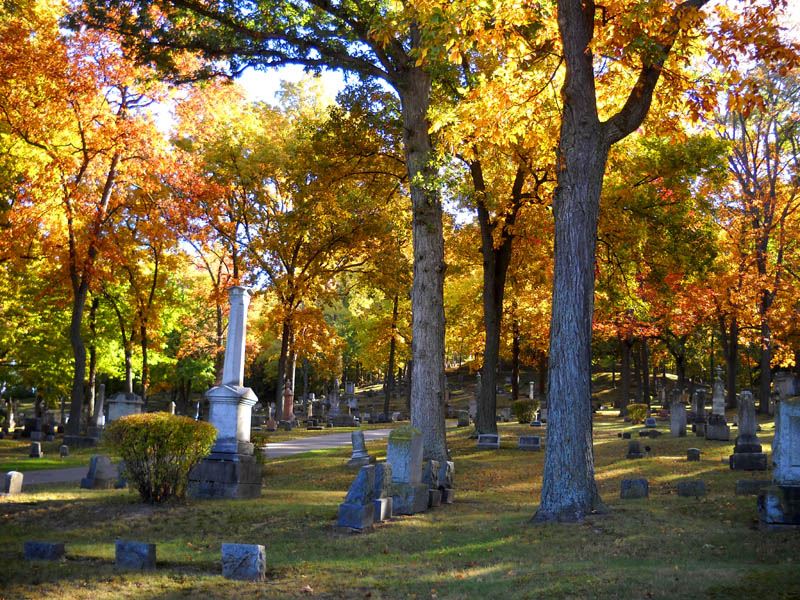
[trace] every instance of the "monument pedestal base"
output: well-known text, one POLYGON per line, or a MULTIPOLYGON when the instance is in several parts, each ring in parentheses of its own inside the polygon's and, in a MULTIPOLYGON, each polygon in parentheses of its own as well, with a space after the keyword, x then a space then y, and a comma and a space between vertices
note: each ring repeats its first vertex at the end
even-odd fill
POLYGON ((210 456, 204 459, 190 471, 188 487, 188 495, 193 498, 200 499, 215 499, 220 498, 229 499, 260 498, 262 481, 262 468, 253 455, 213 452, 210 456))
POLYGON ((730 468, 733 470, 760 471, 767 471, 767 457, 766 453, 735 453, 730 456, 730 468))
POLYGON ((800 528, 800 486, 791 486, 773 485, 759 494, 757 503, 759 519, 762 526, 768 529, 800 528))

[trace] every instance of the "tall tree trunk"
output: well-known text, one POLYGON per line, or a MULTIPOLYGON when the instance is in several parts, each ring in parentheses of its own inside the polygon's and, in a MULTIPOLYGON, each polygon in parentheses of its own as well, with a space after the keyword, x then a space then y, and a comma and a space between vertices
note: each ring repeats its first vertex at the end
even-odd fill
POLYGON ((546 390, 546 382, 548 377, 549 363, 548 357, 545 352, 541 351, 538 358, 538 392, 539 398, 544 398, 546 390))
POLYGON ((214 358, 215 381, 217 385, 221 384, 222 380, 224 365, 224 313, 222 304, 217 294, 215 309, 216 343, 216 352, 214 358))
POLYGON ((88 290, 88 285, 84 280, 74 291, 69 332, 71 346, 73 351, 74 363, 69 422, 64 430, 70 435, 80 435, 81 429, 81 418, 85 396, 86 350, 81 331, 81 327, 88 290))
POLYGON ((635 396, 637 403, 641 403, 643 399, 642 396, 641 373, 642 372, 641 365, 641 352, 639 344, 636 340, 632 340, 631 355, 633 360, 634 372, 632 382, 635 382, 636 388, 635 396), (636 347, 636 351, 634 351, 634 346, 636 347))
POLYGON ((148 352, 149 340, 148 336, 147 323, 143 320, 140 326, 140 348, 142 355, 141 370, 141 395, 145 408, 147 407, 147 403, 149 383, 149 367, 148 352))
POLYGON ((631 352, 632 342, 629 336, 625 338, 620 338, 621 367, 620 369, 621 397, 619 401, 620 416, 627 416, 627 407, 630 401, 631 387, 631 352))
POLYGON ((768 413, 771 384, 772 339, 770 326, 767 316, 767 308, 763 308, 766 304, 763 300, 761 306, 763 310, 760 316, 761 322, 760 351, 759 400, 759 412, 763 414, 768 413))
POLYGON ((91 425, 96 425, 96 421, 99 415, 94 415, 96 376, 97 354, 96 347, 97 332, 96 321, 97 311, 99 307, 99 298, 94 296, 90 305, 89 318, 90 341, 88 350, 89 352, 89 365, 87 393, 88 397, 87 400, 89 417, 91 425))
POLYGON ((650 378, 649 353, 649 348, 647 339, 643 337, 640 338, 641 366, 642 378, 641 383, 642 399, 647 405, 649 410, 651 403, 650 378))
POLYGON ((288 319, 284 319, 282 325, 281 344, 281 348, 279 357, 275 396, 276 407, 283 407, 283 391, 286 383, 287 363, 289 351, 290 333, 290 324, 288 319))
POLYGON ((732 317, 730 323, 726 323, 724 316, 719 316, 720 330, 720 335, 726 367, 726 408, 736 408, 736 388, 738 369, 739 324, 736 316, 732 317))
POLYGON ((384 403, 383 413, 388 418, 390 411, 390 403, 394 392, 395 376, 394 378, 397 329, 397 324, 399 312, 399 295, 395 294, 393 302, 390 343, 388 361, 385 378, 384 403))
POLYGON ((482 375, 482 385, 478 402, 476 421, 476 429, 478 433, 496 433, 496 404, 497 376, 505 286, 512 253, 514 236, 512 232, 522 200, 522 193, 526 172, 522 167, 518 167, 512 189, 510 206, 501 225, 501 243, 495 246, 495 230, 499 223, 491 218, 487 204, 487 191, 481 161, 474 161, 469 164, 474 191, 481 236, 481 246, 483 269, 483 310, 485 334, 482 375))
POLYGON ((444 344, 445 322, 443 302, 443 289, 445 265, 441 198, 433 182, 437 176, 427 118, 431 89, 431 76, 420 68, 412 66, 407 68, 400 89, 405 157, 409 177, 413 214, 413 237, 414 273, 412 289, 412 333, 411 424, 423 432, 424 458, 445 461, 448 457, 445 432, 444 406, 444 344))
POLYGON ((517 401, 519 397, 520 359, 520 326, 516 311, 516 299, 512 303, 512 369, 511 373, 512 379, 512 401, 517 401))
POLYGON ((578 521, 602 506, 594 476, 591 398, 591 337, 594 291, 594 268, 600 193, 609 148, 605 142, 594 104, 594 79, 591 54, 587 49, 591 38, 590 27, 583 31, 564 29, 565 21, 594 19, 594 6, 589 15, 583 14, 580 3, 560 1, 558 19, 565 45, 572 56, 577 45, 579 54, 589 56, 568 69, 562 93, 564 104, 558 154, 557 187, 553 202, 555 222, 554 273, 549 360, 548 413, 548 440, 540 505, 534 517, 536 521, 578 521))

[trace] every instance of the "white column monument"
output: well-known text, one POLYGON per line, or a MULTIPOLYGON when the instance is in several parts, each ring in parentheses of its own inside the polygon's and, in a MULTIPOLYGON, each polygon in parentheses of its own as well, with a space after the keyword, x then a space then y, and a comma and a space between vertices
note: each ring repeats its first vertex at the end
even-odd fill
POLYGON ((189 494, 197 498, 250 498, 260 496, 261 482, 261 468, 255 461, 253 445, 250 441, 252 407, 259 401, 251 389, 243 386, 245 355, 247 311, 249 304, 250 294, 246 288, 237 286, 229 289, 230 315, 222 379, 221 384, 210 389, 205 395, 209 402, 208 421, 217 428, 217 438, 210 455, 197 466, 190 475, 189 494))

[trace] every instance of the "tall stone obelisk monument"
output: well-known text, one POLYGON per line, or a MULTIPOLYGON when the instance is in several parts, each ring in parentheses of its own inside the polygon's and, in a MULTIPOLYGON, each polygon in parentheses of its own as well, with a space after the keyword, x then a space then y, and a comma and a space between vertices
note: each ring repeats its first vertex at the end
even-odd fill
POLYGON ((196 498, 251 498, 260 496, 261 486, 261 468, 254 458, 254 447, 250 440, 250 433, 252 409, 258 400, 252 389, 243 386, 245 355, 247 310, 249 305, 250 295, 246 288, 237 286, 229 289, 230 314, 222 380, 221 384, 210 389, 205 395, 209 402, 209 422, 217 428, 217 438, 210 455, 191 471, 189 482, 189 494, 196 498))

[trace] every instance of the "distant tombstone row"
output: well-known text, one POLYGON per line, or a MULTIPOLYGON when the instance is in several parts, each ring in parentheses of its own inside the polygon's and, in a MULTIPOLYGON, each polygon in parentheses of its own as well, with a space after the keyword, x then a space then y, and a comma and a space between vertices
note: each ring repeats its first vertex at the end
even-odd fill
MULTIPOLYGON (((221 559, 222 573, 225 578, 236 580, 263 581, 266 577, 266 554, 264 545, 222 543, 221 548, 221 559)), ((124 540, 116 540, 115 545, 115 566, 120 569, 129 570, 156 570, 156 544, 144 542, 124 540)), ((53 561, 63 559, 66 553, 65 543, 59 542, 34 541, 25 541, 23 547, 23 554, 26 561, 53 561)))

